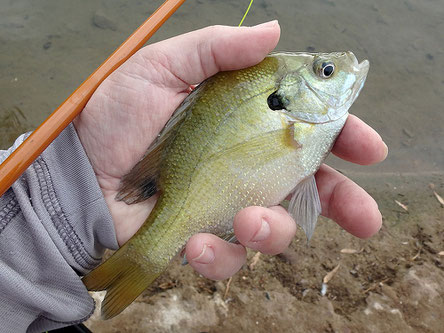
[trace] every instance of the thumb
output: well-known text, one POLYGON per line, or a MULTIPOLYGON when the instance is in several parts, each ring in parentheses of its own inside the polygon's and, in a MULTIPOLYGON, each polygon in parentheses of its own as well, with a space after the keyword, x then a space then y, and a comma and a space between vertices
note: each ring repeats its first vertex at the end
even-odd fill
POLYGON ((280 34, 280 28, 277 20, 251 27, 241 27, 213 26, 191 32, 156 43, 140 50, 140 56, 164 67, 186 85, 199 83, 220 71, 242 69, 259 63, 268 53, 274 49, 278 42, 280 34))

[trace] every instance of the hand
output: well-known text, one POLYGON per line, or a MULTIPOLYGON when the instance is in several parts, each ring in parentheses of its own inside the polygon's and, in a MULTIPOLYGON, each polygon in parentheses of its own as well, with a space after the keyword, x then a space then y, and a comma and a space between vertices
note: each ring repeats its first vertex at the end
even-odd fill
MULTIPOLYGON (((220 71, 240 69, 257 64, 275 47, 279 39, 280 31, 278 22, 270 22, 253 28, 211 27, 172 38, 143 48, 104 81, 91 98, 84 110, 74 122, 78 134, 92 165, 114 221, 118 243, 122 245, 140 228, 157 200, 155 196, 142 203, 127 205, 114 199, 119 187, 120 180, 144 154, 146 149, 155 138, 171 115, 189 93, 192 85, 198 83, 220 71)), ((288 246, 296 231, 295 223, 283 208, 278 206, 269 208, 249 207, 238 213, 233 224, 237 238, 241 244, 230 244, 211 234, 199 234, 192 237, 186 247, 187 258, 193 268, 203 275, 213 279, 224 279, 234 274, 246 260, 245 246, 269 254, 278 254, 288 246)), ((322 214, 333 219, 345 229, 358 237, 369 237, 381 227, 381 217, 376 202, 361 188, 341 174, 323 165, 316 175, 322 206, 322 214)), ((360 164, 371 164, 383 160, 387 153, 387 148, 378 134, 354 116, 350 116, 332 152, 346 160, 360 164)))

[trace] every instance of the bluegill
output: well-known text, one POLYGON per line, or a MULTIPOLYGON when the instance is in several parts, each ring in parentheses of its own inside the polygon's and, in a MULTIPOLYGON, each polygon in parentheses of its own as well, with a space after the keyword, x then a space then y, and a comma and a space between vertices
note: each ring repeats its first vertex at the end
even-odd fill
POLYGON ((369 67, 368 61, 359 62, 351 52, 331 53, 276 53, 270 55, 257 65, 243 70, 218 73, 198 86, 175 112, 145 156, 123 180, 118 199, 131 203, 142 201, 159 191, 160 196, 153 210, 139 231, 110 258, 82 279, 88 290, 108 290, 102 306, 102 316, 107 319, 119 314, 162 273, 176 254, 181 250, 192 235, 201 232, 213 233, 227 240, 233 240, 232 220, 238 211, 248 206, 270 206, 278 204, 291 193, 289 211, 310 239, 321 210, 314 174, 330 151, 348 116, 348 110, 362 89, 369 67))

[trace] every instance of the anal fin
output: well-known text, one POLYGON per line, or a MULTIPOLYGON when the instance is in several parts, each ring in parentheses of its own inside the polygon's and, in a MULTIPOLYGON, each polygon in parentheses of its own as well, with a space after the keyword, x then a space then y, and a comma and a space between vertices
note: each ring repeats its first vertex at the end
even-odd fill
POLYGON ((297 185, 293 191, 291 200, 289 204, 288 211, 299 226, 300 224, 306 235, 309 242, 314 232, 318 217, 321 212, 321 207, 320 200, 314 176, 311 176, 304 180, 297 185))

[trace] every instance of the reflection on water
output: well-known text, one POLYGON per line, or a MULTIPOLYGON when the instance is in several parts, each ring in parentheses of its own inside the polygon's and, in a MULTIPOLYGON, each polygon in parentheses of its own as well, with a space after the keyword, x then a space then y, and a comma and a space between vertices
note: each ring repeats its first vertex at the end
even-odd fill
MULTIPOLYGON (((319 0, 305 1, 283 0, 256 0, 244 24, 251 25, 275 18, 279 19, 283 33, 277 49, 284 50, 337 51, 351 50, 361 59, 370 59, 371 67, 366 86, 351 111, 365 120, 380 132, 390 148, 389 160, 378 166, 358 168, 332 158, 333 165, 345 170, 384 171, 439 171, 444 169, 444 115, 441 96, 444 96, 444 6, 441 0, 416 1, 412 0, 382 1, 319 0)), ((0 2, 0 110, 22 109, 32 129, 41 122, 159 5, 162 1, 116 0, 98 1, 10 0, 0 2)), ((188 0, 157 34, 151 42, 213 24, 237 25, 249 1, 188 0)), ((11 143, 5 132, 5 126, 0 126, 1 136, 11 143)))

